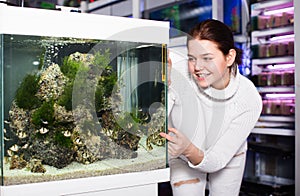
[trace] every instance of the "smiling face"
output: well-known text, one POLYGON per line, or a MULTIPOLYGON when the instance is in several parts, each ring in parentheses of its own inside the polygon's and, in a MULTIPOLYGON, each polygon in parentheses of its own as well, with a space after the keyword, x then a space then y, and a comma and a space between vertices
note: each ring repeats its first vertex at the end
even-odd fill
POLYGON ((234 62, 236 52, 234 49, 230 49, 229 54, 225 56, 218 48, 217 43, 207 40, 192 39, 188 43, 188 65, 189 71, 192 76, 200 88, 206 88, 210 86, 216 89, 223 89, 229 84, 230 78, 230 67, 234 62))

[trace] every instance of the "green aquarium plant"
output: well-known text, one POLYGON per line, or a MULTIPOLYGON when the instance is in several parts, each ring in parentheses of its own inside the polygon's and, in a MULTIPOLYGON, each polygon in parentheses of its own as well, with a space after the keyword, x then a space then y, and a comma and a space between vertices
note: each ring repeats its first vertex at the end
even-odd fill
POLYGON ((80 66, 81 68, 83 63, 82 62, 69 59, 69 57, 64 57, 63 62, 62 66, 61 64, 61 69, 62 73, 66 76, 72 81, 74 81, 77 73, 80 68, 80 66))
POLYGON ((44 102, 41 106, 41 107, 36 110, 32 115, 32 123, 36 126, 40 127, 49 126, 53 125, 54 119, 54 102, 55 101, 51 100, 48 102, 44 102))
POLYGON ((96 111, 98 112, 106 108, 107 107, 106 105, 108 101, 108 98, 111 97, 113 90, 117 84, 118 78, 117 79, 117 74, 110 65, 110 54, 109 50, 105 50, 103 53, 97 52, 95 53, 95 57, 93 63, 95 65, 97 73, 101 73, 100 77, 99 75, 98 83, 96 87, 95 96, 95 103, 96 111))
POLYGON ((59 145, 70 149, 74 146, 73 143, 72 139, 70 137, 66 137, 63 133, 63 131, 56 131, 54 135, 54 138, 53 138, 56 144, 57 143, 59 145))
POLYGON ((110 56, 111 54, 109 49, 106 49, 106 50, 102 52, 98 51, 94 54, 94 58, 93 63, 96 67, 100 69, 101 70, 97 70, 97 72, 99 73, 98 71, 105 70, 111 70, 111 67, 109 63, 110 63, 110 56))
POLYGON ((83 69, 83 63, 79 61, 74 60, 70 59, 68 56, 63 58, 63 63, 60 68, 63 74, 69 78, 69 82, 65 85, 63 93, 59 99, 58 104, 65 107, 68 111, 71 111, 72 109, 72 94, 74 82, 76 75, 80 69, 83 69))
POLYGON ((40 56, 39 57, 39 64, 38 69, 41 70, 44 66, 44 62, 46 50, 44 48, 43 51, 42 51, 40 56))
POLYGON ((30 110, 39 107, 39 106, 41 103, 41 102, 36 96, 36 94, 39 88, 39 83, 38 85, 39 79, 40 78, 36 75, 28 74, 29 75, 25 76, 21 84, 16 92, 15 100, 18 107, 25 109, 29 109, 30 110))
POLYGON ((69 82, 64 88, 64 92, 63 93, 60 97, 58 101, 58 104, 65 107, 67 109, 65 110, 71 111, 72 109, 72 96, 73 86, 73 82, 69 82))

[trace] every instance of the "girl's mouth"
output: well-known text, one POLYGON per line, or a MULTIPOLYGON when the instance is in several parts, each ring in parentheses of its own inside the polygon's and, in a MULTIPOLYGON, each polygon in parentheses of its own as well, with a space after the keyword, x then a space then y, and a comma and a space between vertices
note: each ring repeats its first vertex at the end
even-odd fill
POLYGON ((210 73, 195 73, 196 76, 200 79, 204 79, 210 75, 210 73))

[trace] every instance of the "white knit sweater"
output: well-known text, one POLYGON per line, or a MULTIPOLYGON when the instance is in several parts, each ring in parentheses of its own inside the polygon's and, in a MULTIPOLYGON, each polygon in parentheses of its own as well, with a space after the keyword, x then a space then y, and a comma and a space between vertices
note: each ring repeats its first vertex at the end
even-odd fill
POLYGON ((247 138, 254 127, 260 115, 262 107, 262 101, 260 96, 252 82, 238 72, 236 76, 232 76, 229 85, 223 90, 219 90, 212 88, 208 88, 204 90, 199 89, 193 80, 179 72, 172 71, 172 83, 169 88, 168 97, 169 127, 173 127, 184 133, 197 147, 204 151, 204 158, 201 163, 195 166, 189 162, 190 167, 195 168, 203 172, 215 172, 225 167, 235 154, 246 151, 247 147, 247 138))

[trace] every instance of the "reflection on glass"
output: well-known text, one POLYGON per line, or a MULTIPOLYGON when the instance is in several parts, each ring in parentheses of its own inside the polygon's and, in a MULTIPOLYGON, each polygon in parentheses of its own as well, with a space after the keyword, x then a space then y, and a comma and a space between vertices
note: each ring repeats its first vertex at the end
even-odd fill
POLYGON ((147 18, 154 20, 165 21, 169 21, 171 29, 170 33, 170 37, 181 36, 185 33, 189 32, 191 27, 204 20, 212 18, 212 0, 190 0, 188 1, 179 1, 173 4, 166 7, 160 8, 161 9, 152 10, 145 14, 147 18))

